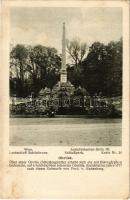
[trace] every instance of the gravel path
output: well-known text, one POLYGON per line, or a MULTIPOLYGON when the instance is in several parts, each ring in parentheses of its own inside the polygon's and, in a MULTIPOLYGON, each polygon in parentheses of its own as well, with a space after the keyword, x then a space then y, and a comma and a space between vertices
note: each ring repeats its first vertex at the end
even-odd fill
POLYGON ((10 118, 10 145, 19 146, 27 146, 31 145, 44 146, 100 146, 117 146, 121 145, 121 119, 102 119, 72 118, 10 118))

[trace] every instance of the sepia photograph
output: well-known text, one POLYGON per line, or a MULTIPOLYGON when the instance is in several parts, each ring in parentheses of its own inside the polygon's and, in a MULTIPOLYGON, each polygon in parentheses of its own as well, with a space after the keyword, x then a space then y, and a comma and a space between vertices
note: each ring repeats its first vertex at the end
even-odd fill
POLYGON ((128 199, 129 195, 129 126, 130 118, 129 114, 130 110, 129 76, 130 68, 130 37, 130 21, 130 4, 129 0, 89 0, 85 1, 75 0, 70 0, 66 1, 62 0, 4 0, 1 4, 1 25, 2 31, 1 50, 0 85, 1 89, 0 104, 1 121, 0 125, 1 135, 1 153, 2 163, 0 179, 0 197, 7 199, 84 199, 128 199))
POLYGON ((10 146, 122 146, 122 82, 123 68, 122 70, 123 57, 122 8, 120 7, 10 7, 10 67, 9 71, 10 113, 9 140, 10 146))

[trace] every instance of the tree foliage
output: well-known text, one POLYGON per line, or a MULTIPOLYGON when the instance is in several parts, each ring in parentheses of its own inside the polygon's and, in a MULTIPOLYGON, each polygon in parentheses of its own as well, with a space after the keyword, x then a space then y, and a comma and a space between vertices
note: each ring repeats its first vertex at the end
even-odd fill
MULTIPOLYGON (((71 63, 67 65, 68 79, 74 86, 78 88, 80 86, 86 89, 90 95, 94 95, 95 93, 100 94, 107 96, 122 96, 122 38, 120 40, 116 42, 112 41, 106 45, 102 43, 98 42, 94 42, 89 48, 87 53, 87 45, 82 43, 78 40, 68 41, 67 46, 67 50, 71 59, 71 63)), ((58 54, 55 48, 46 47, 41 45, 34 46, 26 46, 17 44, 11 51, 10 54, 10 91, 11 95, 15 94, 18 96, 24 97, 30 95, 32 93, 36 96, 41 88, 47 87, 52 89, 54 85, 58 82, 60 74, 61 62, 61 58, 58 54)))
POLYGON ((82 62, 85 55, 87 51, 87 44, 85 43, 81 43, 79 39, 77 38, 75 39, 74 39, 71 41, 67 40, 67 49, 68 53, 70 56, 70 57, 72 60, 76 68, 78 68, 78 67, 82 62))
POLYGON ((89 48, 88 54, 87 55, 82 61, 80 65, 78 65, 79 70, 77 71, 75 67, 76 63, 75 65, 68 65, 68 77, 71 82, 77 87, 77 86, 81 86, 87 89, 88 92, 92 95, 96 94, 95 93, 99 94, 99 93, 106 96, 121 96, 122 94, 122 39, 119 40, 121 41, 115 42, 111 42, 106 45, 102 43, 98 42, 94 42, 89 48))
POLYGON ((107 96, 117 96, 122 94, 122 40, 121 40, 117 42, 111 42, 107 45, 97 42, 93 43, 89 49, 89 52, 82 64, 84 77, 83 78, 83 85, 88 88, 89 92, 93 94, 94 93, 98 93, 100 92, 107 96))
POLYGON ((28 46, 26 47, 22 45, 17 45, 17 46, 13 48, 10 54, 11 56, 11 72, 10 83, 11 93, 15 92, 17 96, 21 95, 22 96, 26 96, 32 93, 36 96, 40 89, 46 87, 52 88, 54 85, 59 79, 59 73, 61 65, 61 59, 59 55, 57 54, 57 50, 54 48, 47 47, 40 45, 34 46, 36 47, 28 46), (21 67, 20 63, 22 63, 22 75, 18 73, 19 69, 19 67, 21 67), (20 84, 19 82, 19 78, 21 82, 20 84), (14 76, 13 78, 13 74, 15 74, 14 76), (20 89, 23 88, 23 90, 20 89), (20 95, 19 93, 20 90, 20 95))

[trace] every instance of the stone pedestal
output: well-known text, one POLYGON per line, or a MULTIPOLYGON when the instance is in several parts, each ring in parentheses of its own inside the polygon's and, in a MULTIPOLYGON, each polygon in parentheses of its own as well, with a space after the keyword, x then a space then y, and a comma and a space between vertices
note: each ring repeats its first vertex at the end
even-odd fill
POLYGON ((61 71, 60 80, 61 85, 63 83, 67 83, 67 74, 66 70, 63 70, 61 71))

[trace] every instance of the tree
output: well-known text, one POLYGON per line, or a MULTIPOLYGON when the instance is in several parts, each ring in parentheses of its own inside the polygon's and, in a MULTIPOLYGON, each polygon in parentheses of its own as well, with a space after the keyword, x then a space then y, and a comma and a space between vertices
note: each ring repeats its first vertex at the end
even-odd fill
POLYGON ((95 42, 90 46, 88 55, 87 56, 82 63, 83 71, 83 75, 82 82, 83 80, 83 85, 90 93, 91 94, 102 92, 102 94, 106 95, 107 96, 118 96, 122 94, 122 66, 122 40, 121 40, 117 42, 111 42, 107 45, 103 45, 105 44, 99 42, 95 42))
POLYGON ((76 68, 78 68, 78 67, 82 62, 85 55, 87 51, 87 47, 86 43, 81 43, 79 39, 74 39, 71 41, 67 40, 67 51, 69 54, 76 68))
POLYGON ((118 40, 120 41, 114 42, 110 42, 107 46, 107 56, 106 65, 108 70, 106 76, 106 84, 107 92, 109 95, 116 96, 121 96, 122 94, 122 39, 118 40))
POLYGON ((23 45, 19 44, 12 48, 12 49, 10 53, 10 88, 11 94, 18 96, 24 96, 24 89, 25 77, 26 67, 26 63, 28 55, 28 51, 26 47, 23 45))
POLYGON ((57 53, 57 50, 54 48, 47 47, 40 45, 38 45, 30 49, 29 57, 30 61, 28 65, 28 69, 30 73, 33 84, 33 88, 35 94, 36 93, 40 90, 39 89, 46 87, 45 86, 52 88, 57 81, 58 81, 60 68, 61 68, 61 59, 57 53))
POLYGON ((10 54, 10 83, 11 93, 17 93, 17 96, 26 96, 32 93, 33 92, 35 96, 36 96, 41 88, 47 87, 52 88, 56 83, 59 79, 59 74, 61 66, 61 59, 59 55, 57 54, 57 50, 54 48, 47 47, 40 45, 39 45, 32 47, 33 46, 16 45, 12 50, 10 54))
POLYGON ((71 41, 67 40, 67 51, 72 61, 72 65, 67 67, 68 75, 68 80, 70 80, 70 81, 75 87, 82 86, 82 63, 84 58, 87 53, 87 47, 86 43, 81 43, 79 39, 74 39, 71 41))
POLYGON ((67 68, 67 72, 68 80, 76 87, 82 86, 82 80, 83 74, 80 70, 80 73, 79 70, 76 70, 74 65, 72 66, 68 65, 67 68))
POLYGON ((23 45, 18 44, 18 45, 15 46, 12 50, 10 54, 10 59, 11 61, 10 66, 13 67, 11 66, 16 66, 17 78, 18 78, 22 81, 24 81, 24 74, 25 70, 26 62, 28 56, 28 52, 26 47, 23 45))
POLYGON ((84 60, 82 64, 83 68, 83 79, 82 79, 84 87, 87 89, 90 94, 98 93, 103 90, 104 84, 104 75, 106 68, 105 64, 106 54, 106 50, 105 45, 99 42, 95 42, 90 46, 89 51, 87 56, 84 60))

